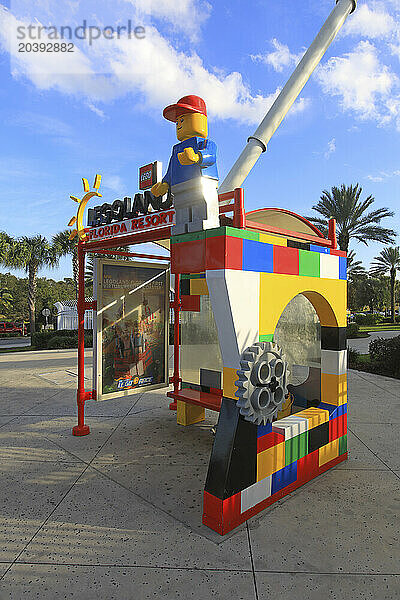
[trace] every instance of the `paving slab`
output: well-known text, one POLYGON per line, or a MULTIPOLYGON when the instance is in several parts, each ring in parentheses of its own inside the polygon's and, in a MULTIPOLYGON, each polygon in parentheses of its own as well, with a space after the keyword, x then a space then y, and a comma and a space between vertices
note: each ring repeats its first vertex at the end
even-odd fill
POLYGON ((231 538, 223 539, 215 533, 216 543, 198 534, 163 511, 89 467, 20 557, 22 562, 79 565, 100 565, 211 569, 246 570, 251 571, 251 562, 247 531, 244 525, 231 538))
POLYGON ((176 422, 176 413, 165 407, 156 411, 147 411, 131 415, 125 418, 115 435, 113 435, 96 457, 96 463, 131 463, 145 464, 149 463, 158 464, 162 463, 166 467, 171 464, 208 464, 214 438, 211 429, 216 420, 216 416, 207 416, 206 421, 188 427, 178 426, 176 422))
POLYGON ((389 470, 389 467, 382 462, 371 450, 367 448, 365 444, 348 429, 347 437, 348 441, 348 460, 340 463, 335 469, 344 470, 389 470))
POLYGON ((349 398, 348 415, 349 423, 400 423, 400 403, 398 399, 400 396, 400 384, 397 390, 397 381, 395 386, 397 391, 386 391, 384 387, 379 387, 381 377, 375 376, 375 380, 378 381, 378 385, 364 379, 364 378, 356 376, 352 372, 349 376, 348 385, 348 394, 349 398))
POLYGON ((86 466, 81 463, 70 463, 43 461, 17 461, 13 459, 1 459, 0 464, 0 475, 2 484, 0 488, 0 561, 13 561, 23 549, 81 474, 86 466))
POLYGON ((354 600, 397 600, 400 595, 400 577, 396 575, 371 576, 366 574, 358 575, 341 574, 337 575, 328 574, 314 575, 309 574, 265 573, 256 572, 256 579, 258 600, 269 600, 273 598, 281 598, 285 600, 341 600, 347 598, 354 600))
POLYGON ((91 462, 108 438, 113 432, 120 422, 120 418, 104 417, 91 419, 91 435, 79 437, 72 436, 72 429, 76 422, 76 417, 57 417, 23 416, 17 418, 0 428, 0 458, 21 460, 64 461, 68 462, 79 461, 91 462))
POLYGON ((380 459, 393 470, 400 470, 399 428, 397 424, 364 424, 352 423, 351 428, 354 434, 380 459))
POLYGON ((341 573, 397 574, 399 570, 399 541, 400 531, 398 525, 400 480, 390 471, 349 471, 333 469, 315 479, 278 503, 270 511, 250 520, 249 525, 251 544, 255 570, 319 573, 341 573))
POLYGON ((1 600, 11 600, 37 597, 43 600, 55 600, 67 598, 73 600, 113 600, 119 599, 152 600, 188 599, 199 600, 224 597, 239 600, 256 600, 252 573, 243 573, 197 570, 135 568, 129 567, 120 568, 90 567, 35 565, 27 565, 15 564, 2 582, 1 600))

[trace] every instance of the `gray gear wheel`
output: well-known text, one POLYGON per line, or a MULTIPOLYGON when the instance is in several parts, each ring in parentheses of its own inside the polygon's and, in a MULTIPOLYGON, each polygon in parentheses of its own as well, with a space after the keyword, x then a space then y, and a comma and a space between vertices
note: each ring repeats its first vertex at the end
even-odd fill
POLYGON ((283 404, 288 393, 287 387, 289 372, 286 358, 281 349, 275 344, 271 342, 260 342, 252 345, 244 351, 240 360, 241 369, 237 371, 239 379, 235 383, 238 389, 234 394, 238 397, 237 405, 240 409, 240 413, 245 419, 258 425, 270 422, 276 417, 283 404))

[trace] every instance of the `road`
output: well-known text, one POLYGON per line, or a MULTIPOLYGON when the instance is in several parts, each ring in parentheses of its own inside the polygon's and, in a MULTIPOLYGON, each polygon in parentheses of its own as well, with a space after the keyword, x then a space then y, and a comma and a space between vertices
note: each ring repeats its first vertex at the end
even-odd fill
POLYGON ((368 338, 350 339, 348 341, 348 347, 352 348, 362 354, 367 354, 369 351, 369 345, 374 339, 380 338, 389 339, 400 335, 400 331, 389 331, 371 332, 368 338))
POLYGON ((29 337, 9 337, 7 338, 0 338, 0 348, 8 348, 21 347, 30 346, 31 342, 31 338, 29 337))

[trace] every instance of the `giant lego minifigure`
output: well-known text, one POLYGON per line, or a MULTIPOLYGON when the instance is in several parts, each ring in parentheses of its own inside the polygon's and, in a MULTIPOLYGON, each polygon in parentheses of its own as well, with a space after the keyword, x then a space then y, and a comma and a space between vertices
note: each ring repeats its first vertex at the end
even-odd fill
POLYGON ((189 95, 182 98, 175 104, 166 107, 163 112, 163 116, 168 120, 176 123, 177 137, 180 143, 176 144, 173 148, 167 172, 161 182, 156 183, 151 190, 153 194, 158 197, 166 193, 170 187, 174 200, 174 205, 176 213, 176 223, 172 231, 173 235, 219 227, 218 182, 218 175, 216 163, 216 144, 207 137, 208 130, 206 105, 203 99, 194 95, 189 95))

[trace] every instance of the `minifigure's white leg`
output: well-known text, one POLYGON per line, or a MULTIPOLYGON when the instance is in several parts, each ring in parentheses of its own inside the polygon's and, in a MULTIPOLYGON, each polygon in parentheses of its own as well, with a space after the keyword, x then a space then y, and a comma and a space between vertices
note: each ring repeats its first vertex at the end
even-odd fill
POLYGON ((192 218, 188 225, 188 231, 197 231, 215 228, 219 227, 219 209, 217 188, 218 182, 212 179, 203 177, 201 181, 201 185, 197 188, 198 193, 193 195, 192 218))
POLYGON ((188 223, 191 210, 187 207, 175 207, 175 224, 172 228, 171 233, 173 235, 178 235, 183 234, 188 232, 188 223))

